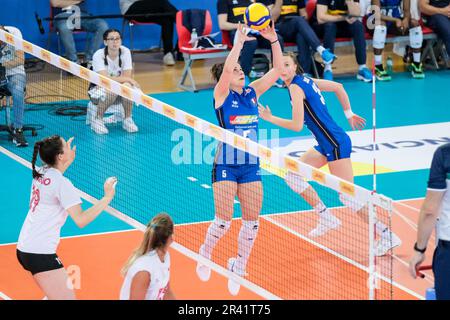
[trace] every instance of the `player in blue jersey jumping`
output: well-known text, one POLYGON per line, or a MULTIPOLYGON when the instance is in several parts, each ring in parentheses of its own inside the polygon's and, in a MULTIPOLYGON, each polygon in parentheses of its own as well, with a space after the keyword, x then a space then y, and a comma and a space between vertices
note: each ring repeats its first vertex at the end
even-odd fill
MULTIPOLYGON (((319 169, 327 164, 332 174, 342 179, 353 183, 353 172, 351 158, 352 146, 350 138, 342 128, 336 124, 329 114, 321 91, 335 92, 343 108, 352 129, 362 129, 365 125, 365 120, 352 112, 349 98, 342 84, 333 81, 314 79, 304 76, 302 70, 293 54, 284 54, 283 59, 283 70, 281 74, 282 79, 288 87, 292 106, 292 119, 285 119, 273 116, 269 107, 259 106, 260 118, 287 129, 301 131, 304 123, 317 140, 318 145, 312 148, 300 157, 300 161, 319 169)), ((290 188, 301 196, 312 206, 319 216, 319 222, 316 228, 310 232, 310 236, 315 237, 321 236, 330 230, 338 228, 341 224, 340 220, 332 214, 320 199, 315 190, 299 175, 289 172, 285 179, 290 188)), ((380 256, 384 255, 392 248, 401 244, 401 240, 389 230, 387 226, 380 221, 376 225, 376 230, 380 238, 376 245, 375 255, 380 256)), ((341 193, 339 198, 342 203, 356 212, 360 213, 364 219, 367 215, 367 206, 341 193)))
MULTIPOLYGON (((238 238, 238 248, 237 257, 228 259, 228 269, 240 276, 245 276, 247 263, 257 235, 259 226, 258 219, 262 205, 263 193, 260 172, 259 159, 247 153, 243 152, 223 143, 219 143, 212 172, 212 179, 215 208, 215 219, 209 226, 204 243, 200 246, 199 254, 210 260, 213 249, 217 243, 229 230, 233 216, 235 195, 239 198, 242 214, 242 224, 238 238)), ((214 107, 219 124, 222 128, 232 131, 253 141, 257 141, 258 129, 258 98, 275 83, 281 73, 282 59, 282 51, 273 25, 259 32, 263 37, 270 41, 273 58, 273 68, 261 78, 245 86, 245 76, 238 62, 238 58, 245 41, 255 41, 255 38, 247 37, 246 28, 239 26, 234 45, 224 64, 215 64, 211 71, 217 83, 214 89, 214 107)), ((196 271, 200 279, 204 281, 209 280, 211 271, 208 266, 198 263, 196 271)), ((229 279, 228 287, 231 294, 236 295, 239 291, 240 285, 229 279)))

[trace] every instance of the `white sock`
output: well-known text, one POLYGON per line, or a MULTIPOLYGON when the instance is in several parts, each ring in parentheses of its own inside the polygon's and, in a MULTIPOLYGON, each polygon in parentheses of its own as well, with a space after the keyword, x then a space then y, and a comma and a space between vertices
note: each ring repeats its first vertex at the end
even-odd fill
POLYGON ((236 261, 236 268, 239 272, 244 273, 246 268, 247 263, 255 241, 258 232, 259 226, 259 221, 252 221, 242 220, 242 224, 238 238, 238 255, 236 261))
POLYGON ((325 64, 324 71, 332 71, 332 68, 331 64, 325 64))
POLYGON ((361 64, 363 65, 359 65, 359 70, 361 70, 365 68, 366 68, 366 64, 361 64))
POLYGON ((322 52, 326 49, 324 47, 320 45, 320 46, 317 47, 316 50, 321 56, 322 52))
POLYGON ((374 55, 375 63, 375 65, 379 65, 382 64, 382 55, 374 55))
POLYGON ((217 243, 226 233, 229 229, 232 221, 227 221, 220 219, 216 218, 211 224, 208 229, 203 247, 202 246, 203 251, 199 253, 209 259, 211 258, 211 254, 217 243))
POLYGON ((421 59, 421 53, 419 52, 413 52, 413 61, 417 63, 420 63, 421 59))
POLYGON ((388 226, 387 226, 383 223, 379 221, 377 221, 375 225, 376 229, 376 233, 377 235, 381 235, 388 230, 389 230, 388 226))
POLYGON ((331 214, 327 207, 324 205, 322 201, 320 201, 314 208, 315 212, 316 211, 320 218, 325 219, 327 219, 331 214))

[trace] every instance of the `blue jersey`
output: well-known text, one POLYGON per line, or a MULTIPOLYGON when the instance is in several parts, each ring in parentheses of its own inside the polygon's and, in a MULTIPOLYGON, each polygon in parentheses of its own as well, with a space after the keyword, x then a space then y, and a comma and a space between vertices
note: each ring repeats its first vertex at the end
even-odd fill
MULTIPOLYGON (((224 102, 220 107, 215 109, 216 115, 220 126, 225 129, 232 131, 237 134, 245 137, 256 142, 258 135, 258 120, 259 116, 258 109, 258 103, 255 90, 251 87, 244 87, 242 95, 232 90, 231 89, 224 102)), ((220 142, 218 146, 215 161, 216 164, 230 165, 259 164, 257 157, 251 155, 243 151, 234 148, 224 143, 220 142)))
POLYGON ((330 160, 336 160, 347 157, 347 153, 345 156, 339 155, 344 143, 349 157, 348 148, 351 144, 350 139, 343 129, 337 125, 330 115, 320 90, 311 78, 301 75, 296 75, 292 81, 291 85, 297 85, 305 92, 304 109, 304 123, 308 129, 312 132, 318 143, 320 148, 316 148, 330 160))
POLYGON ((380 0, 380 10, 381 14, 387 16, 396 18, 400 18, 404 16, 402 11, 401 4, 402 0, 380 0))

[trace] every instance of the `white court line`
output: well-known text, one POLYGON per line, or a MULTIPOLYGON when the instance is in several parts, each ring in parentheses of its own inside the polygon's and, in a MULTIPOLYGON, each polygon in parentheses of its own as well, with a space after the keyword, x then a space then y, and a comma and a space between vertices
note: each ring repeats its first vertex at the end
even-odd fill
MULTIPOLYGON (((317 247, 329 253, 362 270, 369 273, 368 267, 366 267, 338 253, 333 250, 310 239, 280 223, 270 218, 271 217, 262 216, 262 218, 276 225, 286 231, 317 247)), ((419 299, 424 300, 424 297, 415 292, 408 288, 392 280, 393 285, 398 288, 402 290, 419 299)), ((388 283, 392 282, 390 279, 380 274, 376 273, 375 276, 388 283)))
POLYGON ((2 298, 4 300, 14 300, 2 292, 0 292, 0 298, 2 298))
MULTIPOLYGON (((251 291, 264 298, 270 300, 281 300, 281 298, 261 287, 243 278, 215 263, 210 260, 205 258, 174 241, 171 246, 171 247, 193 260, 198 261, 206 265, 221 275, 233 280, 251 291)), ((104 211, 136 228, 138 230, 145 232, 146 226, 132 218, 113 208, 108 206, 104 211)), ((12 159, 31 169, 31 163, 2 147, 0 147, 0 151, 12 159)), ((94 204, 99 201, 83 191, 79 190, 82 198, 94 204)))
MULTIPOLYGON (((394 203, 405 207, 414 211, 419 212, 420 212, 420 209, 415 207, 411 206, 410 205, 399 202, 394 201, 394 203)), ((405 200, 400 200, 403 201, 405 200)))

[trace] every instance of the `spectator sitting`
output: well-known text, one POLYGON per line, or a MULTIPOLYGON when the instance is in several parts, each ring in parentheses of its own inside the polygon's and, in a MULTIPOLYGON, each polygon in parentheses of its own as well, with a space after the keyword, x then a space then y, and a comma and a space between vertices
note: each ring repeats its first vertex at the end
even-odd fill
MULTIPOLYGON (((238 23, 244 23, 244 14, 247 7, 254 2, 259 2, 264 4, 271 10, 273 6, 273 0, 259 0, 261 1, 249 0, 217 0, 217 7, 219 26, 221 30, 228 31, 231 39, 233 41, 238 27, 238 23)), ((271 45, 270 42, 258 34, 248 34, 256 40, 245 42, 240 56, 240 64, 246 78, 246 83, 249 83, 249 75, 251 71, 253 55, 257 48, 264 48, 271 49, 271 45)), ((283 38, 278 34, 278 39, 282 48, 283 48, 283 38)))
MULTIPOLYGON (((24 100, 26 79, 26 75, 24 67, 24 52, 21 50, 17 50, 13 47, 5 43, 0 41, 0 64, 2 68, 5 68, 5 75, 7 80, 6 87, 12 96, 13 102, 13 109, 14 115, 13 126, 11 131, 13 138, 13 143, 20 147, 26 147, 28 144, 25 138, 22 130, 25 104, 24 100)), ((10 33, 18 38, 22 38, 22 35, 19 29, 9 26, 0 26, 2 30, 10 33)))
POLYGON ((307 21, 308 17, 306 12, 304 0, 272 0, 274 3, 274 7, 272 11, 272 18, 276 23, 276 28, 285 41, 296 42, 298 50, 298 61, 306 74, 312 75, 312 68, 311 49, 318 52, 321 56, 325 64, 331 64, 336 57, 336 56, 322 46, 319 39, 310 26, 307 21))
MULTIPOLYGON (((100 49, 93 55, 93 71, 97 72, 102 75, 110 78, 118 82, 135 88, 139 88, 139 84, 132 78, 132 60, 130 50, 122 45, 120 31, 113 29, 109 29, 104 33, 103 37, 105 45, 105 49, 100 49)), ((108 130, 105 125, 103 119, 104 114, 109 107, 121 103, 123 107, 124 111, 123 129, 130 133, 139 131, 131 116, 132 112, 133 102, 108 91, 104 88, 99 86, 93 86, 89 91, 91 102, 97 106, 96 115, 90 123, 92 130, 98 134, 107 134, 108 130)))
MULTIPOLYGON (((334 48, 336 36, 341 37, 352 37, 354 43, 356 59, 359 66, 357 75, 357 79, 367 82, 372 82, 372 74, 366 66, 366 49, 365 32, 363 24, 360 19, 361 11, 357 0, 318 0, 316 9, 313 14, 312 25, 313 28, 319 36, 324 38, 324 46, 334 52, 334 48)), ((324 79, 331 80, 333 79, 331 64, 325 64, 324 79)))
POLYGON ((176 65, 173 53, 173 42, 174 26, 177 9, 167 0, 153 0, 149 1, 143 0, 120 0, 120 7, 122 15, 135 15, 165 13, 173 13, 173 15, 159 17, 155 16, 149 17, 137 16, 131 19, 140 22, 151 22, 160 25, 162 29, 162 37, 164 54, 163 61, 165 65, 170 66, 176 65))
POLYGON ((54 18, 68 18, 66 19, 58 19, 54 20, 54 24, 59 33, 65 49, 67 59, 76 63, 80 63, 77 57, 77 52, 73 35, 73 29, 80 28, 94 34, 93 38, 88 43, 85 49, 85 64, 89 67, 92 62, 93 53, 101 47, 103 33, 108 29, 108 25, 103 19, 84 19, 82 18, 90 15, 86 10, 86 4, 88 0, 50 0, 53 11, 54 18), (79 12, 81 19, 77 20, 77 13, 79 12), (72 19, 75 11, 75 19, 72 19))
POLYGON ((447 54, 447 64, 450 63, 450 0, 419 0, 420 9, 424 17, 425 22, 426 20, 426 25, 433 29, 437 33, 438 37, 442 39, 445 45, 447 54))
POLYGON ((384 70, 382 60, 382 54, 385 44, 387 33, 399 35, 405 35, 408 30, 410 43, 413 53, 413 62, 411 65, 411 71, 414 78, 424 78, 424 74, 421 62, 421 51, 423 40, 423 33, 418 20, 411 18, 411 0, 372 0, 372 5, 379 7, 381 15, 379 19, 375 18, 375 27, 373 35, 373 41, 375 65, 376 78, 381 81, 387 81, 391 80, 391 76, 384 70))

